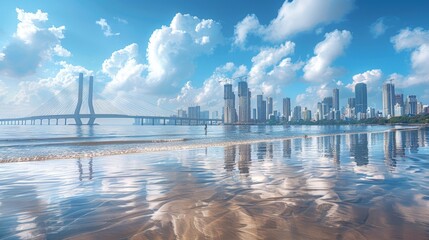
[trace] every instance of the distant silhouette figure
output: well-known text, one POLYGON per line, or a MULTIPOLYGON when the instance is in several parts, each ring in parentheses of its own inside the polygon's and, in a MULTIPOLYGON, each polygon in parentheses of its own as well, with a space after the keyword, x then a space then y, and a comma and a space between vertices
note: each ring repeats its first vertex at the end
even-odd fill
POLYGON ((205 131, 205 135, 207 135, 207 125, 206 123, 204 129, 205 131))

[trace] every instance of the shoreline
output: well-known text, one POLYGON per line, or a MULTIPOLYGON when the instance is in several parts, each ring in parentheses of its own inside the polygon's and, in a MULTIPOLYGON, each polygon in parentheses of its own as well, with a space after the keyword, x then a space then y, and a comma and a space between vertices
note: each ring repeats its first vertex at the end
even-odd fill
POLYGON ((0 164, 9 163, 16 163, 31 162, 55 160, 61 160, 83 158, 94 158, 108 156, 112 156, 136 154, 139 154, 168 151, 175 151, 197 149, 212 147, 225 147, 237 145, 241 145, 258 143, 282 141, 297 139, 309 139, 314 137, 341 136, 355 134, 381 133, 393 131, 400 131, 415 130, 423 128, 428 126, 415 125, 413 126, 407 125, 410 127, 402 128, 394 128, 378 131, 359 131, 336 133, 319 134, 307 135, 305 134, 297 136, 266 138, 237 141, 228 141, 209 143, 200 143, 182 144, 167 146, 160 146, 138 147, 121 150, 119 150, 86 153, 71 153, 64 155, 54 155, 56 156, 48 155, 27 157, 4 159, 0 159, 0 164))

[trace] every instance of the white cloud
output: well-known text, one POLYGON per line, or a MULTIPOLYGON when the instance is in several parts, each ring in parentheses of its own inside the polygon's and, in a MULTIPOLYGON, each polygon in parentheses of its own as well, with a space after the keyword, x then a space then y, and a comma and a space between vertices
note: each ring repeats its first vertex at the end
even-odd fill
POLYGON ((301 108, 306 107, 314 112, 317 106, 317 102, 322 101, 324 97, 331 96, 332 94, 332 90, 335 86, 336 87, 334 82, 331 82, 327 83, 322 83, 319 85, 315 85, 307 87, 304 93, 297 95, 296 100, 296 104, 301 106, 301 108))
POLYGON ((404 29, 402 29, 398 34, 391 38, 391 41, 394 45, 395 50, 397 51, 401 51, 407 49, 413 49, 425 44, 429 43, 429 31, 425 30, 421 28, 416 28, 412 30, 408 28, 404 29))
MULTIPOLYGON (((38 106, 42 103, 48 99, 61 91, 66 90, 71 83, 76 82, 79 73, 84 73, 84 75, 90 75, 92 72, 88 70, 81 66, 76 66, 62 61, 57 64, 61 67, 55 76, 41 79, 37 81, 24 81, 19 83, 19 88, 18 92, 13 99, 11 103, 18 104, 32 104, 38 106)), ((60 99, 72 103, 74 99, 60 99)), ((72 93, 71 96, 75 96, 72 93)))
POLYGON ((374 38, 377 38, 384 34, 388 28, 388 27, 385 23, 385 19, 383 18, 378 18, 370 27, 370 31, 374 38))
POLYGON ((106 86, 105 93, 114 93, 120 90, 129 90, 135 88, 139 86, 143 83, 144 79, 142 75, 144 71, 147 67, 144 65, 137 62, 138 50, 138 45, 135 43, 133 43, 120 50, 113 52, 110 58, 105 60, 102 65, 102 72, 108 75, 112 79, 106 86))
POLYGON ((235 34, 234 44, 238 46, 244 46, 246 40, 248 35, 251 34, 261 34, 261 33, 264 29, 259 22, 257 18, 253 13, 252 15, 248 15, 234 27, 234 36, 235 34))
POLYGON ((254 91, 261 91, 267 95, 271 95, 279 93, 282 87, 284 86, 295 78, 295 73, 302 67, 302 63, 293 63, 291 58, 287 57, 294 52, 295 44, 289 41, 277 47, 266 48, 262 49, 257 55, 252 58, 252 66, 249 72, 249 87, 254 91))
POLYGON ((125 19, 118 17, 114 17, 115 20, 119 22, 124 24, 128 24, 128 21, 125 19))
POLYGON ((38 22, 44 22, 48 20, 48 14, 41 11, 42 10, 37 10, 36 13, 25 12, 23 9, 16 8, 17 16, 17 18, 19 22, 17 26, 17 30, 15 36, 23 41, 27 44, 31 43, 33 39, 35 34, 41 30, 36 24, 38 22))
POLYGON ((352 91, 354 92, 355 85, 359 83, 363 83, 367 84, 368 93, 369 92, 371 92, 379 88, 382 83, 380 80, 382 79, 383 74, 381 70, 379 69, 373 69, 362 73, 357 74, 352 77, 353 81, 351 84, 347 84, 346 87, 352 91))
POLYGON ((329 81, 338 76, 339 70, 330 66, 335 59, 344 54, 345 47, 346 49, 351 42, 352 36, 350 32, 346 30, 338 31, 340 30, 335 30, 332 32, 325 34, 325 39, 321 42, 317 44, 314 50, 315 55, 308 61, 304 68, 304 79, 311 82, 324 82, 329 81))
POLYGON ((54 48, 53 50, 57 56, 64 57, 69 57, 71 56, 71 52, 66 49, 60 45, 58 43, 54 48))
POLYGON ((223 41, 220 24, 210 19, 200 19, 196 17, 185 14, 178 13, 172 20, 169 26, 163 26, 152 33, 148 45, 146 55, 147 65, 138 62, 138 45, 134 43, 124 48, 113 53, 111 57, 103 62, 103 72, 113 79, 107 84, 105 92, 113 93, 119 91, 127 91, 138 87, 138 91, 155 94, 169 94, 179 89, 186 79, 190 77, 194 69, 194 60, 198 57, 205 54, 211 54, 215 47, 223 41))
POLYGON ((180 92, 175 98, 167 99, 161 99, 160 105, 167 103, 176 107, 176 108, 180 108, 197 104, 203 108, 212 111, 214 110, 219 111, 222 107, 224 103, 222 97, 218 95, 223 92, 223 85, 226 83, 231 83, 236 86, 236 81, 233 81, 234 77, 243 76, 243 74, 247 73, 247 69, 244 65, 236 66, 233 62, 229 62, 224 65, 216 68, 213 74, 207 79, 206 79, 201 87, 194 87, 190 81, 186 82, 182 88, 180 92))
POLYGON ((259 24, 257 17, 253 15, 248 16, 242 21, 235 26, 235 44, 243 44, 248 34, 253 34, 262 36, 265 40, 272 41, 282 41, 295 34, 305 31, 309 31, 321 25, 325 25, 342 20, 344 16, 350 12, 354 6, 354 0, 327 0, 323 1, 315 0, 295 0, 293 1, 285 0, 281 8, 279 9, 277 17, 271 21, 269 25, 265 27, 259 24))
POLYGON ((396 80, 395 82, 399 86, 404 88, 406 87, 423 84, 427 84, 429 77, 429 31, 421 28, 416 28, 412 30, 407 28, 400 31, 399 34, 395 35, 391 40, 393 44, 396 51, 412 50, 411 57, 411 64, 412 72, 407 76, 402 76, 398 74, 393 74, 392 77, 396 80))
POLYGON ((48 21, 48 14, 38 10, 34 13, 26 12, 23 9, 16 8, 18 22, 17 29, 12 40, 4 48, 2 52, 2 59, 0 62, 0 73, 13 77, 23 77, 35 73, 38 68, 55 55, 63 57, 71 55, 72 54, 61 45, 61 41, 64 37, 65 26, 58 27, 52 26, 48 28, 44 27, 43 23, 48 21))
POLYGON ((3 61, 5 57, 5 54, 1 52, 0 53, 0 61, 3 61))
POLYGON ((100 18, 99 20, 95 22, 96 24, 100 26, 103 31, 103 34, 107 37, 113 36, 117 36, 121 34, 119 33, 113 33, 110 26, 104 18, 100 18))

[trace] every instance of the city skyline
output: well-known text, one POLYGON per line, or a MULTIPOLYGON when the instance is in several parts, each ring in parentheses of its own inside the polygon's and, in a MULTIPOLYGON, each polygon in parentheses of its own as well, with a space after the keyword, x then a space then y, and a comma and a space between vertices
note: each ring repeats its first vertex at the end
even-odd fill
MULTIPOLYGON (((162 6, 154 1, 130 4, 73 1, 59 5, 53 1, 18 2, 5 0, 2 4, 0 30, 0 102, 4 107, 0 115, 10 114, 21 116, 43 103, 75 80, 78 73, 83 72, 85 76, 94 75, 95 87, 94 92, 120 105, 123 99, 146 102, 169 109, 167 114, 196 105, 211 112, 221 111, 224 106, 223 98, 217 96, 226 82, 232 83, 232 89, 237 93, 239 81, 238 76, 247 76, 248 89, 251 93, 249 115, 257 105, 257 95, 262 94, 273 99, 274 110, 282 112, 282 100, 286 97, 290 98, 292 108, 298 104, 316 113, 317 106, 316 95, 319 102, 332 95, 333 88, 340 89, 339 108, 344 107, 348 99, 355 96, 354 88, 357 83, 363 82, 368 85, 368 103, 378 111, 383 109, 382 92, 383 84, 393 78, 397 94, 416 95, 423 104, 429 102, 428 78, 429 27, 424 20, 424 3, 352 1, 331 0, 323 4, 309 0, 292 1, 251 1, 230 3, 226 1, 178 3, 169 0, 162 6), (78 20, 68 9, 76 10, 80 14, 78 20), (309 14, 298 14, 300 5, 309 14), (90 9, 101 9, 96 13, 90 9)), ((160 109, 159 115, 167 112, 160 109)))

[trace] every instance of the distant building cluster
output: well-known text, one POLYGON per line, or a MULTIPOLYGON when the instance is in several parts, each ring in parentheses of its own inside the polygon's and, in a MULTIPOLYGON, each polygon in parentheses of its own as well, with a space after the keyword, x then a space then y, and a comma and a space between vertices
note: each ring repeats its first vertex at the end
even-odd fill
POLYGON ((233 85, 228 83, 224 85, 224 95, 223 93, 224 104, 221 114, 217 111, 212 112, 211 117, 208 111, 201 111, 200 106, 188 107, 188 111, 179 108, 177 116, 181 118, 204 119, 222 119, 225 124, 271 124, 293 122, 324 121, 345 121, 384 117, 388 119, 392 117, 405 116, 410 116, 427 113, 429 114, 429 107, 418 101, 416 95, 408 95, 404 100, 404 94, 395 94, 395 85, 391 82, 385 83, 382 88, 382 112, 378 111, 373 107, 368 105, 368 100, 367 85, 364 83, 357 83, 354 88, 355 96, 347 99, 347 104, 340 109, 340 92, 338 88, 332 89, 332 95, 324 98, 318 102, 314 114, 309 108, 299 105, 292 107, 290 98, 286 97, 282 99, 282 111, 275 110, 273 98, 269 96, 265 97, 261 94, 256 96, 256 106, 252 110, 251 99, 251 92, 246 81, 239 81, 237 95, 238 99, 236 106, 236 95, 233 90, 233 85))

